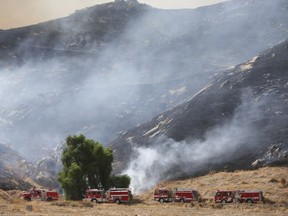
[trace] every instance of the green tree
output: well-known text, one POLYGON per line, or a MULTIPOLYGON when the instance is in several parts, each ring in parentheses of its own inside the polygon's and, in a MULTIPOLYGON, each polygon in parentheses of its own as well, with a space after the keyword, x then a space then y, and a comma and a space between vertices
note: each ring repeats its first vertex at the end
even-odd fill
POLYGON ((66 147, 63 152, 61 160, 63 164, 63 169, 59 174, 58 179, 65 193, 66 199, 73 200, 78 200, 82 198, 82 195, 88 187, 95 188, 102 188, 109 189, 110 176, 112 169, 113 155, 111 149, 103 147, 103 145, 99 143, 92 140, 88 139, 82 134, 78 136, 68 136, 66 139, 66 147))
POLYGON ((110 185, 111 187, 122 188, 128 188, 130 184, 131 180, 131 178, 127 175, 123 175, 117 176, 113 175, 112 177, 111 175, 110 181, 110 185))

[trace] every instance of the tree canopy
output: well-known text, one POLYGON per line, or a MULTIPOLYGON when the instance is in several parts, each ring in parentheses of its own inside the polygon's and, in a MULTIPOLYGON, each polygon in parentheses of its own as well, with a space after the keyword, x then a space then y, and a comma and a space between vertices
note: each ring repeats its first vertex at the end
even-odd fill
POLYGON ((82 198, 82 195, 88 187, 93 188, 101 188, 108 189, 111 185, 110 175, 112 171, 113 154, 111 149, 105 147, 101 144, 90 139, 86 139, 86 137, 82 134, 78 136, 68 136, 66 139, 66 147, 63 152, 61 160, 63 164, 63 168, 59 175, 58 180, 65 192, 66 199, 74 200, 78 200, 82 198))
POLYGON ((125 188, 129 187, 131 180, 131 179, 128 175, 124 175, 116 176, 114 175, 110 177, 110 184, 112 187, 121 188, 125 188))

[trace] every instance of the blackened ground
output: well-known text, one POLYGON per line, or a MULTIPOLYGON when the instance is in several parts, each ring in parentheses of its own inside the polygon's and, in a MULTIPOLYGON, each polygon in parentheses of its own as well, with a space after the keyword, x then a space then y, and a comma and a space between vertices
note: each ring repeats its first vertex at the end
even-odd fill
MULTIPOLYGON (((281 145, 282 152, 287 150, 288 126, 288 40, 268 50, 257 57, 228 71, 224 71, 223 74, 215 76, 212 82, 190 100, 183 104, 154 118, 149 122, 143 124, 124 133, 111 143, 111 147, 114 149, 115 161, 115 170, 119 172, 125 168, 132 157, 130 153, 134 146, 151 146, 155 145, 156 139, 164 135, 176 141, 191 140, 204 140, 207 132, 216 127, 230 120, 234 116, 241 105, 243 106, 243 94, 247 95, 249 102, 260 105, 255 116, 248 113, 252 110, 241 111, 252 117, 248 120, 256 130, 255 134, 249 139, 250 144, 245 143, 245 148, 239 148, 235 157, 231 161, 220 164, 207 164, 200 172, 205 172, 212 170, 226 169, 231 170, 245 168, 252 168, 251 163, 266 154, 269 147, 273 144, 281 145), (146 135, 152 129, 154 136, 146 135), (165 119, 167 123, 162 123, 165 119)), ((272 161, 273 163, 288 164, 287 157, 284 156, 272 161)), ((268 165, 269 161, 263 164, 268 165)))

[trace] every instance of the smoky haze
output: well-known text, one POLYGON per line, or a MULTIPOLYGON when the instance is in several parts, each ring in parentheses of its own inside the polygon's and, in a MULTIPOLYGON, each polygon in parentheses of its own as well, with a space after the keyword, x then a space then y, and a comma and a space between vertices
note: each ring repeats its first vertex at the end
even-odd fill
MULTIPOLYGON (((241 157, 249 152, 253 154, 259 150, 260 145, 255 142, 256 137, 261 137, 261 130, 259 130, 259 124, 265 117, 265 106, 273 100, 268 97, 256 102, 256 98, 251 98, 251 90, 248 89, 242 92, 241 103, 237 108, 232 118, 227 120, 223 123, 206 132, 203 139, 185 140, 178 142, 170 138, 162 136, 149 147, 134 147, 135 156, 129 164, 127 169, 122 172, 128 175, 132 178, 131 186, 136 194, 140 193, 151 188, 162 181, 175 179, 188 176, 192 176, 198 173, 206 172, 220 165, 225 166, 225 164, 238 159, 241 161, 241 157)), ((280 105, 276 103, 275 108, 279 109, 280 105)))
MULTIPOLYGON (((73 15, 69 22, 62 21, 60 41, 53 41, 53 50, 75 49, 84 56, 42 58, 29 53, 29 58, 21 66, 8 63, 19 56, 11 55, 7 62, 2 61, 0 75, 0 95, 1 99, 0 112, 0 142, 6 144, 19 151, 25 156, 32 154, 31 160, 36 160, 51 151, 57 144, 62 143, 67 135, 81 133, 106 145, 116 137, 118 132, 129 129, 150 119, 154 116, 179 104, 187 99, 209 80, 209 77, 217 71, 234 65, 247 59, 264 49, 275 44, 284 39, 287 34, 286 24, 281 25, 285 11, 278 11, 284 1, 266 1, 259 10, 255 10, 258 6, 257 1, 233 1, 211 7, 211 12, 208 7, 197 10, 147 10, 135 18, 128 21, 120 35, 115 34, 109 42, 95 42, 94 34, 85 34, 92 31, 83 27, 93 19, 92 15, 79 19, 73 15), (265 21, 261 20, 265 13, 265 21)), ((27 38, 20 43, 19 50, 41 42, 37 37, 43 33, 36 32, 33 37, 27 38)), ((231 136, 226 138, 219 128, 209 133, 215 133, 223 139, 231 140, 231 136)), ((206 142, 198 147, 200 153, 211 144, 206 142)), ((165 142, 177 153, 176 146, 169 139, 165 142)), ((161 144, 158 149, 149 149, 156 156, 161 148, 161 144)), ((97 26, 108 21, 104 19, 93 24, 97 26)), ((204 155, 198 160, 203 160, 211 155, 204 155)), ((89 14, 88 9, 80 12, 89 14)), ((144 151, 139 149, 140 158, 144 151)), ((210 140, 211 134, 207 134, 207 140, 210 140)), ((185 149, 186 143, 180 143, 185 149)), ((234 128, 234 121, 229 127, 234 128)), ((177 157, 171 156, 177 162, 177 157)))

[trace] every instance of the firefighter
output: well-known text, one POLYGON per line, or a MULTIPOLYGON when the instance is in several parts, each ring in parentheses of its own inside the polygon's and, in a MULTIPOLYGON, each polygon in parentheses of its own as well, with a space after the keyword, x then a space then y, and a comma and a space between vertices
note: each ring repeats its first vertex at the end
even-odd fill
POLYGON ((35 193, 35 189, 37 188, 33 187, 30 191, 31 192, 29 193, 34 195, 35 193))
POLYGON ((45 190, 42 190, 42 200, 45 201, 46 201, 47 197, 47 194, 45 190))
POLYGON ((239 191, 236 191, 235 194, 235 202, 240 203, 240 196, 239 191))

